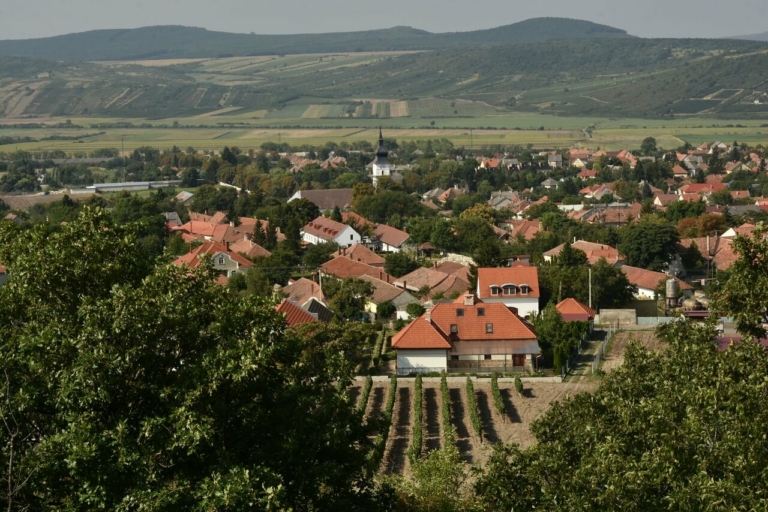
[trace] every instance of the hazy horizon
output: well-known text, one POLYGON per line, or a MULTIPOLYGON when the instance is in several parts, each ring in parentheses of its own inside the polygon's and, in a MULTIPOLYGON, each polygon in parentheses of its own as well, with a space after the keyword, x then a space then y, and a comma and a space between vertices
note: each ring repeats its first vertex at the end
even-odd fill
POLYGON ((680 0, 672 4, 666 0, 648 0, 642 3, 629 0, 616 0, 607 9, 604 0, 586 0, 576 3, 565 0, 543 0, 532 5, 513 6, 500 0, 476 0, 472 2, 427 0, 417 3, 400 0, 385 2, 333 0, 310 4, 297 0, 285 0, 277 4, 236 0, 219 0, 215 5, 198 0, 158 0, 108 1, 86 0, 5 0, 0 7, 0 39, 30 39, 104 29, 125 29, 163 25, 181 25, 205 28, 214 31, 241 33, 278 34, 345 32, 407 26, 431 32, 459 32, 492 28, 538 17, 561 17, 585 20, 618 28, 640 37, 711 38, 747 35, 767 31, 764 20, 768 14, 768 4, 762 0, 732 0, 724 10, 722 3, 711 0, 680 0))

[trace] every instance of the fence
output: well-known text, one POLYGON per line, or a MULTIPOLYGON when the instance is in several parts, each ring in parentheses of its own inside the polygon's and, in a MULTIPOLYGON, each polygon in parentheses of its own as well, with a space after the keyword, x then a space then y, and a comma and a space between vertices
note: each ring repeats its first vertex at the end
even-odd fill
POLYGON ((561 370, 561 376, 563 380, 576 365, 577 358, 580 356, 584 349, 584 345, 588 338, 588 333, 585 333, 582 339, 580 339, 578 346, 574 350, 569 357, 565 364, 561 370))
POLYGON ((674 321, 680 318, 676 317, 637 317, 637 325, 657 325, 674 321))
POLYGON ((615 334, 618 330, 618 322, 616 324, 609 326, 607 330, 605 339, 601 341, 593 357, 591 373, 594 374, 598 369, 600 364, 604 357, 607 346, 610 341, 615 334))

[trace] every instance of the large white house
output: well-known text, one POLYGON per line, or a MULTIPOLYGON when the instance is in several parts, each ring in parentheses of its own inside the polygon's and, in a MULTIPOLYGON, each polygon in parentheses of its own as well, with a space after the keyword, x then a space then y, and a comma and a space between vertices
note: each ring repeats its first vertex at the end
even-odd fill
POLYGON ((322 216, 320 216, 302 228, 301 233, 303 241, 310 244, 318 244, 334 242, 341 247, 349 247, 360 242, 361 238, 360 234, 350 226, 322 216))
POLYGON ((376 152, 376 158, 372 164, 372 173, 371 177, 374 186, 377 186, 378 178, 384 176, 391 176, 391 166, 388 160, 388 151, 384 145, 384 141, 382 133, 380 128, 379 145, 376 152))
POLYGON ((516 308, 520 317, 532 317, 539 314, 539 300, 540 294, 538 274, 538 268, 516 262, 512 267, 496 268, 479 268, 477 272, 477 297, 486 303, 502 303, 508 307, 516 308))

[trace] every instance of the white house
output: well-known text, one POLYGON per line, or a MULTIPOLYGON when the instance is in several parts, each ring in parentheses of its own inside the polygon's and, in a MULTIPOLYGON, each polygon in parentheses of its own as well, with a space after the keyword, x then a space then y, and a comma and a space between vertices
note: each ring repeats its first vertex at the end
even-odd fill
POLYGON ((485 303, 502 303, 508 307, 516 308, 520 317, 531 317, 539 314, 539 302, 540 292, 538 274, 538 268, 520 263, 515 263, 512 267, 496 268, 478 268, 477 273, 477 297, 485 303))
POLYGON ((678 284, 678 288, 684 295, 689 296, 692 294, 693 288, 687 283, 675 277, 663 273, 626 265, 621 267, 622 272, 626 275, 629 282, 637 287, 636 298, 651 300, 656 298, 656 290, 665 284, 668 279, 675 279, 678 284))
POLYGON ((400 252, 406 244, 410 237, 410 235, 403 231, 384 224, 378 224, 374 231, 374 235, 381 241, 381 251, 386 252, 400 252))
POLYGON ((307 243, 312 244, 318 244, 334 242, 341 247, 349 247, 361 241, 361 237, 359 233, 350 226, 346 225, 328 218, 320 216, 303 227, 301 231, 302 240, 307 243))

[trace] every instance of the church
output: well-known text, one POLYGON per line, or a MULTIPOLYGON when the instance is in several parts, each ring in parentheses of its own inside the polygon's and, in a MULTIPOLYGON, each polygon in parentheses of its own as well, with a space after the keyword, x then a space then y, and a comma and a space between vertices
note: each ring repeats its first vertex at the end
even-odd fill
POLYGON ((378 177, 391 176, 391 166, 388 159, 389 151, 385 148, 382 132, 380 127, 379 145, 376 152, 376 157, 372 165, 372 174, 371 176, 374 187, 378 186, 378 177))

